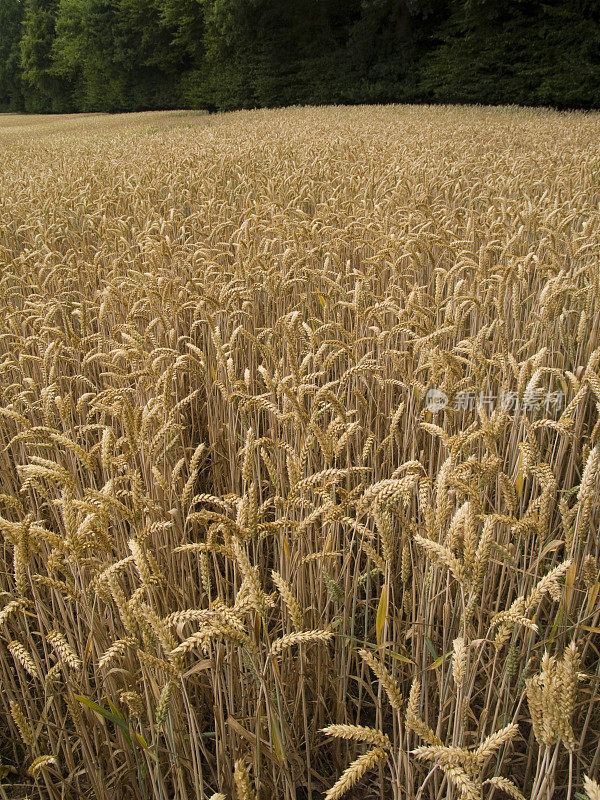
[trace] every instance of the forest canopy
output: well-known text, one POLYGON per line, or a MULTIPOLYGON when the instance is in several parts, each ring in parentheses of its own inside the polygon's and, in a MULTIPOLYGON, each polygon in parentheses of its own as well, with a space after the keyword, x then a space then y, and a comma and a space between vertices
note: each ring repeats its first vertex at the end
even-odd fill
POLYGON ((146 109, 199 108, 218 110, 286 105, 420 102, 545 105, 561 108, 600 108, 600 4, 595 0, 296 0, 27 0, 0 0, 0 110, 33 112, 130 111, 146 109))

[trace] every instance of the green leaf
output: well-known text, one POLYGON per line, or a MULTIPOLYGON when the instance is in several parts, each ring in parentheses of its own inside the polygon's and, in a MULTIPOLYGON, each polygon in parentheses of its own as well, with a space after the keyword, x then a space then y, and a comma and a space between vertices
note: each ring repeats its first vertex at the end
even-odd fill
POLYGON ((399 661, 410 664, 414 665, 415 664, 414 660, 395 651, 387 648, 385 649, 386 654, 399 661))
POLYGON ((159 760, 155 753, 151 750, 149 745, 146 739, 141 734, 136 732, 136 738, 139 743, 142 747, 153 760, 157 763, 159 763, 159 760))
POLYGON ((426 637, 425 636, 424 640, 428 651, 434 660, 438 660, 438 655, 436 650, 430 638, 426 637))
POLYGON ((101 706, 89 698, 74 694, 75 699, 92 710, 111 722, 121 730, 130 748, 133 750, 134 746, 131 737, 128 723, 119 713, 109 699, 109 703, 116 711, 111 711, 101 706))
POLYGON ((563 608, 561 604, 557 613, 552 627, 548 636, 548 643, 551 645, 556 637, 559 626, 562 622, 563 616, 563 608))
POLYGON ((280 733, 278 728, 278 724, 273 714, 269 714, 271 741, 272 746, 276 756, 280 764, 283 763, 283 750, 280 733))
POLYGON ((451 656, 452 652, 448 652, 448 653, 442 655, 437 658, 427 669, 431 670, 432 669, 437 669, 442 664, 444 660, 451 656))

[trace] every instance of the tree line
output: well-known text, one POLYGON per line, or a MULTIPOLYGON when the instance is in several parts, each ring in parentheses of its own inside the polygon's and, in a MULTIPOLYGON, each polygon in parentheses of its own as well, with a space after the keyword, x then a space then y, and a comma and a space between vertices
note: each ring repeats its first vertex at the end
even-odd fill
POLYGON ((596 0, 323 0, 0 0, 0 110, 36 112, 117 111, 189 107, 215 110, 299 104, 423 102, 545 105, 563 108, 600 108, 600 2, 596 0))

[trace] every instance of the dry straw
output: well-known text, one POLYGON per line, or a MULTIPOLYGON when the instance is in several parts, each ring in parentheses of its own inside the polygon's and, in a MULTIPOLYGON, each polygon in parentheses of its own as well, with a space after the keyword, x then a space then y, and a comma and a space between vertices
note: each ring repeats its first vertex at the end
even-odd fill
POLYGON ((143 800, 336 798, 361 794, 398 800, 576 797, 597 798, 600 749, 597 635, 600 625, 598 564, 600 401, 598 115, 511 108, 380 106, 281 109, 213 115, 172 112, 109 116, 0 118, 0 675, 0 752, 5 765, 24 765, 7 795, 143 800))

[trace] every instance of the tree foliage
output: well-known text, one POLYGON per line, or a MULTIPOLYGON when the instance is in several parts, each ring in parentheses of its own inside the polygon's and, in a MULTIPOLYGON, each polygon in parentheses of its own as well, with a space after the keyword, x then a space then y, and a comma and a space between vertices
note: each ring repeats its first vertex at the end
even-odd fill
POLYGON ((183 107, 220 109, 297 104, 376 102, 453 102, 552 105, 559 107, 600 107, 600 6, 593 0, 337 0, 165 0, 2 0, 0 7, 0 109, 37 111, 98 110, 109 111, 183 107))
POLYGON ((0 107, 9 110, 18 110, 23 104, 20 64, 20 34, 24 10, 23 3, 18 0, 5 0, 0 5, 0 107))

